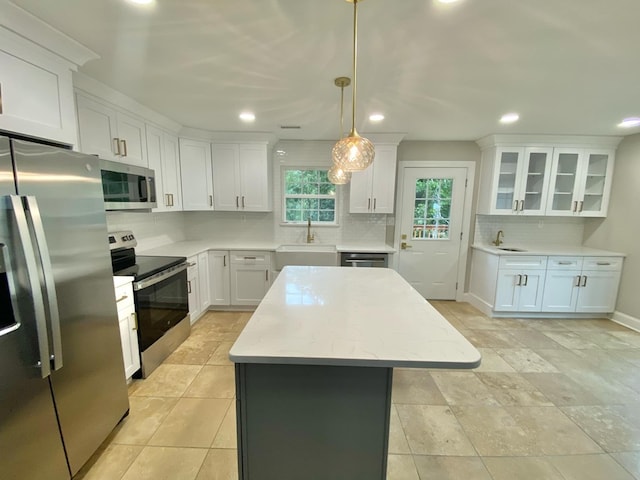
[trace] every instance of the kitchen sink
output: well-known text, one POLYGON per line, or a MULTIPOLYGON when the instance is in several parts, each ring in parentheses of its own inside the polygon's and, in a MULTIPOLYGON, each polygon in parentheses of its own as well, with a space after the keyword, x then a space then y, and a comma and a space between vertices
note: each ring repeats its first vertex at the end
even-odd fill
POLYGON ((508 247, 498 247, 499 250, 513 252, 526 252, 526 250, 524 249, 508 247))
POLYGON ((276 249, 275 254, 276 269, 281 270, 284 266, 291 265, 324 266, 338 266, 338 253, 335 245, 317 244, 291 244, 289 245, 281 245, 276 249))

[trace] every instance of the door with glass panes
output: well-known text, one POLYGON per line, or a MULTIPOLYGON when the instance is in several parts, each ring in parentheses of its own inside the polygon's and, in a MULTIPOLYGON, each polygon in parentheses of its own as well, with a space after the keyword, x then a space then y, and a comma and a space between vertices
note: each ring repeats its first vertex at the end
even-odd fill
POLYGON ((403 177, 403 188, 400 225, 401 231, 401 247, 399 255, 399 272, 425 299, 455 299, 458 280, 458 266, 461 243, 462 224, 465 196, 467 168, 412 168, 404 168, 403 177))

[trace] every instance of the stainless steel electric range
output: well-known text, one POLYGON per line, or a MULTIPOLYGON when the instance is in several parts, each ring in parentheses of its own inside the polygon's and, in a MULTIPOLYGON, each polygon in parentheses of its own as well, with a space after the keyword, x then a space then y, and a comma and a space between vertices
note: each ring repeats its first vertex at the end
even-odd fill
POLYGON ((132 231, 122 231, 109 234, 113 274, 117 276, 130 276, 134 278, 133 282, 134 298, 138 329, 138 336, 141 360, 141 371, 136 376, 145 378, 190 335, 190 321, 188 311, 187 270, 186 257, 146 256, 136 255, 135 250, 137 243, 132 231))

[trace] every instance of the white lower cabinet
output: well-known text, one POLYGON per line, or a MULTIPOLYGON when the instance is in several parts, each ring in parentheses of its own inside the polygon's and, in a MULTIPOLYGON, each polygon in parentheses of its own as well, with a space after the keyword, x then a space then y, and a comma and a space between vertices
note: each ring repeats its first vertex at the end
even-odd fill
POLYGON ((137 332, 137 321, 134 302, 132 285, 131 281, 125 282, 114 278, 116 298, 116 303, 118 310, 118 317, 123 355, 125 378, 130 379, 134 373, 140 369, 140 361, 139 346, 137 332))
POLYGON ((228 251, 208 251, 209 277, 209 288, 210 304, 221 306, 230 305, 231 301, 230 292, 230 260, 228 251))
POLYGON ((188 264, 187 275, 187 283, 188 299, 190 319, 192 325, 200 316, 202 312, 200 300, 199 277, 199 273, 198 256, 194 256, 187 259, 188 264))
POLYGON ((553 312, 586 313, 605 313, 614 312, 623 261, 622 257, 550 257, 543 301, 543 311, 553 312))
POLYGON ((496 296, 494 310, 499 311, 541 312, 542 304, 542 296, 545 274, 544 270, 523 269, 513 270, 500 269, 498 273, 496 296))
POLYGON ((200 310, 200 314, 204 313, 208 308, 210 304, 210 277, 208 255, 207 251, 197 255, 198 269, 198 282, 200 310))
POLYGON ((230 283, 231 301, 232 305, 258 305, 266 293, 271 283, 271 256, 270 252, 237 251, 231 253, 230 283))

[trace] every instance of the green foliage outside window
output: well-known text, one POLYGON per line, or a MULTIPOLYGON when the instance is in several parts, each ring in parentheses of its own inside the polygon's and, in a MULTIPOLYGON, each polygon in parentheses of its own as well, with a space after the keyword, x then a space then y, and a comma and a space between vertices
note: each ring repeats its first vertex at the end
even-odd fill
POLYGON ((336 187, 329 180, 327 176, 327 170, 317 169, 286 169, 284 173, 284 221, 290 223, 304 223, 310 218, 313 223, 336 223, 335 213, 336 207, 336 187))
POLYGON ((449 239, 449 229, 453 179, 441 178, 426 178, 416 180, 415 192, 414 223, 412 238, 445 239, 449 239))

